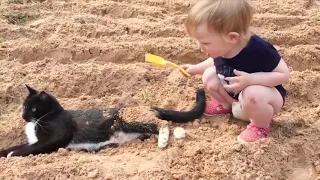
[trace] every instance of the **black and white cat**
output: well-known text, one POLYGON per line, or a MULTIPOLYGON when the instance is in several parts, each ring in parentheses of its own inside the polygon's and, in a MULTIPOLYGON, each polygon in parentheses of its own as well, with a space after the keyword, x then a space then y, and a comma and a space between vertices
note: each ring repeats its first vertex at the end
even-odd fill
POLYGON ((25 130, 27 138, 27 142, 23 144, 7 148, 7 149, 0 151, 0 157, 21 156, 27 156, 31 154, 35 155, 39 154, 50 153, 56 151, 60 148, 63 148, 90 151, 97 151, 106 146, 117 146, 134 139, 139 139, 143 140, 148 138, 153 134, 158 134, 159 130, 157 124, 132 122, 128 123, 121 119, 118 115, 120 107, 111 108, 106 111, 94 109, 86 110, 65 110, 53 96, 43 91, 40 92, 26 85, 29 93, 23 104, 23 109, 22 118, 26 121, 25 130))
MULTIPOLYGON (((65 110, 56 99, 56 98, 44 91, 40 92, 26 85, 29 93, 23 104, 23 109, 22 118, 26 121, 25 130, 27 138, 27 143, 11 147, 0 151, 0 157, 21 156, 27 156, 31 154, 35 155, 39 154, 50 153, 56 151, 60 148, 64 148, 76 150, 97 151, 107 146, 115 147, 133 139, 138 139, 143 140, 148 138, 153 134, 159 135, 158 142, 168 140, 168 133, 162 137, 162 130, 160 127, 160 132, 157 124, 151 123, 146 123, 132 122, 128 123, 121 119, 118 115, 121 106, 109 109, 105 111, 96 109, 82 110, 65 110)), ((175 110, 152 107, 152 110, 156 112, 156 116, 160 119, 180 123, 186 123, 194 120, 200 118, 203 114, 205 107, 205 92, 203 88, 196 91, 196 105, 189 111, 175 111, 175 110)))

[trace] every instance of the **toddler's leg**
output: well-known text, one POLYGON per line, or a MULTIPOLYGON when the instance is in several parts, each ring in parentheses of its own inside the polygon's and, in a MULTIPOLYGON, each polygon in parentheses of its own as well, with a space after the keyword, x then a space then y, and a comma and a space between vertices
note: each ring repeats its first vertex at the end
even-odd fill
POLYGON ((216 100, 208 101, 206 106, 205 115, 209 115, 222 114, 231 113, 231 104, 233 100, 227 93, 223 88, 216 74, 215 67, 208 67, 204 72, 202 76, 202 80, 206 88, 213 97, 216 100), (227 99, 225 98, 227 95, 227 99))
POLYGON ((264 138, 269 134, 271 130, 270 123, 275 114, 279 112, 283 105, 283 99, 281 95, 277 89, 264 86, 257 85, 253 85, 248 87, 242 91, 239 97, 239 101, 241 102, 242 108, 245 114, 249 117, 251 122, 248 126, 246 130, 244 130, 238 137, 239 142, 252 142, 264 138))

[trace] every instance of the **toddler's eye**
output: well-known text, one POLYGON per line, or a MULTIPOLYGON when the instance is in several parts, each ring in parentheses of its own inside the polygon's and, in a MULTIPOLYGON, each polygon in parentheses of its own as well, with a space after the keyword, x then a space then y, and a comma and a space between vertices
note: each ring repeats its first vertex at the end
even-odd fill
POLYGON ((32 108, 32 112, 35 112, 36 110, 36 108, 32 108))

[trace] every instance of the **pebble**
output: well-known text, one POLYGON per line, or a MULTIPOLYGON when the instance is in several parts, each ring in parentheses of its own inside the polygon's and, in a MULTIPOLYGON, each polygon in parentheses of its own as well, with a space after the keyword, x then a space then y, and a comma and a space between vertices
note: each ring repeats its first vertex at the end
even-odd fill
POLYGON ((180 176, 177 174, 173 174, 173 178, 176 179, 180 179, 180 176))
POLYGON ((315 168, 316 173, 320 174, 320 165, 317 165, 315 168))
POLYGON ((289 156, 287 152, 283 151, 281 151, 281 155, 285 158, 287 158, 289 156))
POLYGON ((199 120, 195 120, 193 123, 194 126, 199 126, 200 124, 199 120))
POLYGON ((94 178, 98 176, 98 169, 96 169, 88 173, 88 177, 90 178, 94 178))
POLYGON ((243 146, 244 145, 239 144, 235 144, 233 148, 236 152, 240 152, 242 150, 243 146))
POLYGON ((200 127, 199 129, 203 131, 207 131, 208 129, 208 127, 200 127))
POLYGON ((192 157, 200 153, 201 149, 199 146, 194 146, 192 147, 191 147, 184 152, 185 156, 190 157, 192 157))
POLYGON ((186 136, 186 132, 185 132, 184 128, 180 127, 177 127, 175 128, 173 133, 176 138, 181 139, 179 138, 184 138, 186 136))
POLYGON ((219 127, 219 125, 217 124, 212 124, 212 128, 214 129, 218 129, 219 127))
POLYGON ((219 169, 214 169, 213 172, 215 174, 223 174, 223 172, 219 169))
POLYGON ((273 178, 270 176, 265 176, 265 179, 267 180, 271 180, 273 178))
POLYGON ((170 148, 168 151, 168 155, 173 158, 175 158, 179 156, 179 148, 177 147, 172 147, 174 148, 170 148))
POLYGON ((58 150, 58 154, 62 156, 66 156, 68 154, 68 150, 64 148, 59 148, 58 150))
POLYGON ((254 173, 247 173, 246 175, 248 179, 257 179, 258 177, 258 175, 254 173))

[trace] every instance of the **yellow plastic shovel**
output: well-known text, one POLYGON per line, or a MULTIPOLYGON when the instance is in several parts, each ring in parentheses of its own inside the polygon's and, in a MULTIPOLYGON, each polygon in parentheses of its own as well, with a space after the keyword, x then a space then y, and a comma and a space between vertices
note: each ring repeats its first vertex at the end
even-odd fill
POLYGON ((154 66, 161 67, 163 67, 167 65, 177 68, 181 71, 186 75, 189 77, 191 76, 190 74, 185 71, 182 67, 172 62, 166 60, 159 56, 148 53, 145 56, 145 60, 150 63, 154 66))

